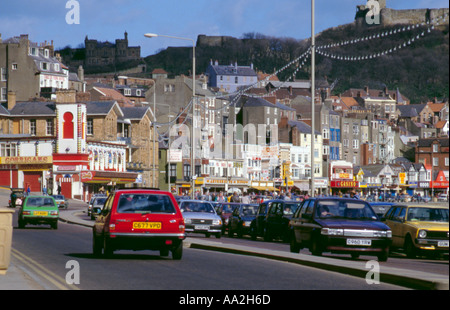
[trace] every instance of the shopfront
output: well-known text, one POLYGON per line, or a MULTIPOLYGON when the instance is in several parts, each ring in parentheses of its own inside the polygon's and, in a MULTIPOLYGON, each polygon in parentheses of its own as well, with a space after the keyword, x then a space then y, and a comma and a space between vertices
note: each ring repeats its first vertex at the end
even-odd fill
POLYGON ((80 174, 81 181, 83 184, 84 197, 84 201, 89 201, 92 195, 97 193, 104 192, 104 193, 114 191, 112 190, 117 189, 124 188, 128 184, 134 184, 138 176, 138 173, 123 172, 107 171, 82 171, 80 174))
POLYGON ((357 181, 353 181, 341 180, 343 181, 337 180, 334 180, 330 181, 331 194, 335 196, 339 196, 342 194, 348 194, 352 192, 353 192, 359 188, 359 182, 357 181))

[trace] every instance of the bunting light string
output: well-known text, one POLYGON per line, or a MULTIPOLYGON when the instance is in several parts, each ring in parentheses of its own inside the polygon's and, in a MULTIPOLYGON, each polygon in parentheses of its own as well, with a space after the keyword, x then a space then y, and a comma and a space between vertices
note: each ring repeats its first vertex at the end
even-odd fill
MULTIPOLYGON (((342 55, 334 54, 330 53, 326 50, 321 49, 317 51, 318 54, 332 59, 348 61, 353 61, 368 60, 376 58, 390 54, 410 45, 417 40, 421 39, 423 37, 428 33, 431 33, 431 29, 432 30, 439 24, 432 24, 425 32, 425 30, 418 34, 412 37, 405 40, 405 41, 398 45, 380 52, 378 52, 368 55, 342 55)), ((445 21, 445 18, 442 19, 445 21)), ((406 27, 407 29, 410 27, 406 27)))
MULTIPOLYGON (((434 26, 439 24, 447 19, 449 15, 447 12, 443 15, 435 18, 428 22, 424 22, 406 26, 400 27, 396 29, 387 30, 379 33, 368 35, 358 38, 343 41, 336 43, 321 45, 316 46, 316 50, 319 51, 323 49, 326 49, 348 45, 371 40, 381 38, 400 33, 409 31, 418 28, 422 27, 429 26, 428 28, 434 29, 434 26)), ((427 30, 430 32, 430 29, 427 30)))

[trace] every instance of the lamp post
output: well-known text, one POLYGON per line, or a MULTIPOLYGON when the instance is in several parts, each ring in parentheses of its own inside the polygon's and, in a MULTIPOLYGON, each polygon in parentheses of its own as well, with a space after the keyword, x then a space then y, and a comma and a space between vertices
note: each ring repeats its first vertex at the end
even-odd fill
POLYGON ((311 197, 315 197, 315 180, 314 176, 315 164, 314 150, 315 134, 315 25, 314 17, 315 13, 315 0, 311 0, 311 197))
POLYGON ((195 49, 195 42, 193 39, 181 37, 167 35, 163 35, 151 33, 147 33, 143 35, 148 38, 163 37, 175 39, 184 40, 192 42, 193 49, 192 64, 193 79, 192 80, 192 118, 191 141, 191 198, 194 199, 195 179, 194 180, 195 164, 195 146, 194 141, 195 143, 194 134, 195 129, 194 122, 194 116, 196 108, 195 91, 196 64, 195 49))

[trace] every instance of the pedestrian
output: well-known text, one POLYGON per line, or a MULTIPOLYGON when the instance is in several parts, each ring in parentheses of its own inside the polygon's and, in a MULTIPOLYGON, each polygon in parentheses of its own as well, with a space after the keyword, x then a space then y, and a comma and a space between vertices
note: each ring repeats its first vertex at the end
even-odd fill
POLYGON ((45 185, 43 187, 43 195, 47 195, 47 189, 45 185))
POLYGON ((29 186, 28 184, 27 191, 27 196, 29 196, 31 192, 30 184, 29 186))
POLYGON ((58 186, 57 191, 58 195, 61 195, 61 187, 59 183, 58 186))

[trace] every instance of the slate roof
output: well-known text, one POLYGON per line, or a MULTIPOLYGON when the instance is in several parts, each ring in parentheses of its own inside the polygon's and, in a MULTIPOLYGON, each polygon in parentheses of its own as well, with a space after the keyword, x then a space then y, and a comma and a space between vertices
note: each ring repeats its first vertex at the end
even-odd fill
POLYGON ((123 117, 124 119, 137 120, 141 120, 145 115, 148 112, 149 108, 147 107, 122 107, 121 109, 123 113, 123 117))
MULTIPOLYGON (((121 110, 116 101, 91 101, 86 103, 87 113, 89 115, 105 115, 109 113, 111 109, 113 109, 115 105, 116 105, 119 110, 121 110)), ((119 115, 119 117, 124 115, 122 114, 123 115, 119 115)))
POLYGON ((404 117, 409 118, 414 117, 418 117, 419 115, 415 106, 413 105, 397 105, 396 107, 400 112, 400 117, 404 117))
MULTIPOLYGON (((311 134, 311 126, 302 121, 288 121, 288 125, 292 127, 296 127, 299 132, 302 133, 311 134)), ((315 134, 317 135, 321 135, 321 133, 319 131, 315 130, 315 134)))
POLYGON ((257 73, 251 67, 247 66, 227 65, 210 65, 212 69, 216 72, 217 75, 222 75, 226 76, 228 75, 239 76, 257 76, 257 73))
POLYGON ((15 106, 9 111, 11 117, 20 116, 56 116, 55 109, 55 102, 30 101, 28 102, 17 102, 15 106))

